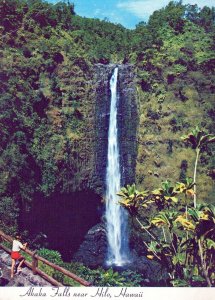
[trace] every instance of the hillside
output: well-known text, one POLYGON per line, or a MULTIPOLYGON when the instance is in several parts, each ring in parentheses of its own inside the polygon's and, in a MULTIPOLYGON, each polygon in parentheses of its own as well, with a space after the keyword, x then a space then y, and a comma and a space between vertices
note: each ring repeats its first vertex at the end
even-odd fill
MULTIPOLYGON (((140 109, 139 140, 137 171, 137 182, 151 188, 158 185, 160 181, 167 179, 178 181, 184 178, 182 176, 192 176, 195 158, 195 152, 188 147, 185 147, 180 138, 182 135, 187 133, 196 126, 211 133, 214 133, 214 88, 215 84, 214 69, 214 55, 212 34, 206 34, 204 29, 188 21, 184 24, 183 31, 177 35, 172 28, 165 27, 160 33, 164 39, 162 44, 159 48, 147 49, 145 52, 142 60, 137 62, 138 86, 140 109)), ((206 149, 201 158, 201 163, 199 167, 198 189, 202 197, 212 202, 214 162, 212 155, 212 147, 206 149)))

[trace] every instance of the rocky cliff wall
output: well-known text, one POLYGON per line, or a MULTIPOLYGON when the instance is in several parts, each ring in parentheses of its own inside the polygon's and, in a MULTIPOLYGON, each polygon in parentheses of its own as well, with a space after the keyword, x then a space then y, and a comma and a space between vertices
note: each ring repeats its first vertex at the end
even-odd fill
MULTIPOLYGON (((63 108, 58 110, 58 115, 51 115, 49 122, 52 129, 52 134, 55 147, 58 151, 56 138, 62 137, 61 148, 59 147, 58 155, 53 155, 53 161, 57 164, 59 173, 54 176, 53 187, 56 180, 55 190, 46 199, 42 193, 37 193, 32 200, 29 210, 22 210, 19 219, 19 225, 22 230, 28 230, 33 239, 38 232, 44 232, 48 237, 47 241, 50 248, 60 251, 65 260, 69 260, 82 242, 89 229, 98 224, 103 213, 101 198, 104 194, 107 159, 108 137, 109 118, 111 94, 109 84, 115 66, 114 64, 106 65, 99 64, 88 70, 84 81, 84 72, 85 66, 83 66, 80 76, 76 75, 76 82, 73 77, 74 73, 69 70, 60 82, 62 90, 68 88, 68 93, 76 92, 78 100, 74 103, 74 98, 64 98, 63 108), (84 84, 80 93, 77 79, 83 80, 84 84), (65 228, 76 228, 65 232, 65 228), (75 110, 71 109, 76 103, 75 110), (62 242, 60 247, 59 238, 62 242), (66 75, 68 79, 65 84, 66 75)), ((132 65, 119 65, 118 87, 119 95, 118 107, 119 111, 118 116, 122 184, 134 181, 136 160, 136 142, 137 110, 134 81, 134 71, 132 65)), ((51 138, 45 140, 48 144, 51 138)), ((49 114, 53 107, 49 107, 49 114)))
POLYGON ((137 153, 137 145, 136 141, 137 133, 137 127, 139 122, 138 113, 137 99, 135 83, 135 73, 133 65, 119 65, 119 77, 118 81, 119 99, 118 115, 119 133, 119 139, 120 155, 121 165, 122 185, 134 183, 135 179, 135 172, 137 153))
MULTIPOLYGON (((136 147, 136 136, 138 120, 138 115, 134 79, 134 67, 131 65, 119 65, 118 82, 118 128, 119 136, 120 158, 120 163, 122 178, 122 185, 133 182, 135 177, 136 155, 137 154, 136 147)), ((105 187, 105 179, 107 160, 108 136, 108 131, 110 112, 110 105, 111 95, 109 82, 116 65, 112 64, 107 65, 97 64, 94 68, 95 72, 94 83, 96 88, 95 115, 95 137, 94 150, 95 154, 94 169, 94 181, 93 185, 99 193, 103 194, 105 187)))
MULTIPOLYGON (((120 154, 121 182, 122 185, 135 182, 135 172, 137 151, 136 142, 137 127, 139 122, 138 117, 137 100, 135 86, 134 67, 131 65, 118 65, 119 68, 117 84, 118 99, 117 103, 118 109, 117 117, 119 146, 120 154)), ((116 66, 113 64, 105 65, 99 64, 94 67, 95 74, 94 78, 95 92, 95 125, 94 148, 94 173, 92 177, 91 185, 99 194, 103 195, 105 191, 105 182, 107 161, 108 139, 108 132, 109 126, 111 97, 110 84, 110 79, 116 66)), ((82 262, 88 266, 93 267, 104 264, 107 251, 106 231, 104 222, 101 222, 88 231, 83 242, 78 250, 72 258, 77 261, 82 262)))

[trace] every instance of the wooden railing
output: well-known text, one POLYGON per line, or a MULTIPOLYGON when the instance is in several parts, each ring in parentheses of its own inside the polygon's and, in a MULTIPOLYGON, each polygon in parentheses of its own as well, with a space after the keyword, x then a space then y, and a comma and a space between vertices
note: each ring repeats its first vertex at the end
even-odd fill
MULTIPOLYGON (((26 260, 25 261, 25 265, 33 270, 33 274, 37 274, 39 275, 49 282, 55 286, 63 286, 63 284, 62 284, 38 268, 38 261, 40 261, 58 271, 71 278, 75 281, 79 283, 84 286, 89 286, 92 284, 88 282, 67 270, 59 266, 54 264, 42 257, 36 254, 36 251, 33 252, 28 249, 24 249, 26 250, 22 250, 32 257, 32 261, 31 263, 26 260)), ((12 243, 13 239, 12 237, 7 235, 3 232, 0 229, 0 238, 8 242, 12 243)), ((8 253, 10 254, 11 250, 1 243, 0 242, 0 247, 8 253)))

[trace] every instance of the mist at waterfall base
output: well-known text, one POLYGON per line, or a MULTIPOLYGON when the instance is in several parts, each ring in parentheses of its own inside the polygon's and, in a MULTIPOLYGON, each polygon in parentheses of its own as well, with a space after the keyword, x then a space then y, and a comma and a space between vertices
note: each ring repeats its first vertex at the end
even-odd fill
POLYGON ((107 240, 108 244, 106 264, 109 266, 122 267, 130 263, 130 256, 128 236, 128 230, 127 226, 128 220, 127 212, 120 206, 118 202, 119 198, 116 194, 120 191, 121 184, 120 163, 118 141, 117 118, 117 103, 119 99, 117 91, 117 85, 118 67, 116 67, 110 80, 111 100, 110 115, 108 135, 108 150, 107 159, 106 182, 106 218, 107 240))

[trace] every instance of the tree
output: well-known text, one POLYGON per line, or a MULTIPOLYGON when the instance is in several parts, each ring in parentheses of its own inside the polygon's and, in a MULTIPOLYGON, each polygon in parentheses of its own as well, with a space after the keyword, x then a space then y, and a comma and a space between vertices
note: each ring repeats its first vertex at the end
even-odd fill
POLYGON ((21 24, 23 16, 22 6, 22 2, 17 0, 0 0, 0 26, 3 26, 4 30, 4 33, 9 31, 17 31, 21 24))
POLYGON ((184 20, 185 7, 182 3, 182 1, 177 2, 171 1, 170 1, 168 5, 166 7, 156 11, 150 16, 148 24, 148 28, 151 32, 154 37, 157 38, 159 37, 159 33, 160 29, 166 25, 167 25, 174 29, 176 33, 181 33, 183 32, 184 20))
POLYGON ((211 134, 205 134, 204 131, 199 129, 198 126, 194 129, 188 134, 181 137, 183 141, 185 141, 189 142, 192 146, 193 150, 194 148, 196 152, 196 157, 195 161, 194 170, 193 180, 194 186, 194 206, 196 209, 196 182, 197 170, 198 162, 201 151, 203 151, 204 146, 208 145, 207 144, 215 142, 215 136, 214 136, 211 134))
POLYGON ((13 235, 17 232, 18 227, 17 220, 19 213, 18 205, 12 197, 2 197, 0 201, 0 227, 6 234, 13 235))
POLYGON ((57 18, 55 10, 53 9, 53 5, 47 3, 40 0, 35 0, 37 1, 30 1, 29 5, 29 9, 26 15, 25 16, 26 19, 33 19, 40 27, 44 27, 49 25, 55 27, 57 24, 57 18))
POLYGON ((199 13, 199 19, 198 24, 201 26, 205 28, 206 32, 208 32, 215 28, 214 24, 215 20, 215 7, 210 8, 206 6, 205 5, 199 13))
POLYGON ((56 13, 57 18, 57 22, 65 29, 71 29, 72 27, 72 16, 75 15, 74 6, 74 4, 72 4, 68 1, 67 5, 65 2, 59 2, 54 5, 54 9, 56 13))
POLYGON ((180 203, 171 200, 171 205, 159 206, 157 201, 158 192, 153 192, 141 193, 136 190, 135 185, 123 187, 118 194, 121 198, 119 202, 130 214, 137 222, 141 231, 144 230, 148 235, 150 240, 148 243, 143 237, 143 243, 146 247, 148 252, 147 258, 152 259, 160 263, 167 271, 169 275, 170 281, 173 286, 205 286, 205 284, 212 286, 214 279, 214 271, 213 266, 215 243, 215 215, 214 206, 204 204, 199 205, 195 208, 187 207, 187 203, 181 202, 181 197, 193 194, 191 181, 189 179, 187 185, 183 183, 177 183, 174 187, 168 182, 162 183, 163 188, 157 190, 161 194, 165 194, 170 201, 172 193, 180 199, 180 203), (142 218, 142 209, 148 208, 148 213, 142 218), (158 206, 156 211, 151 208, 154 205, 158 206), (185 210, 186 205, 186 214, 184 214, 185 210), (143 218, 143 222, 139 221, 143 218))

